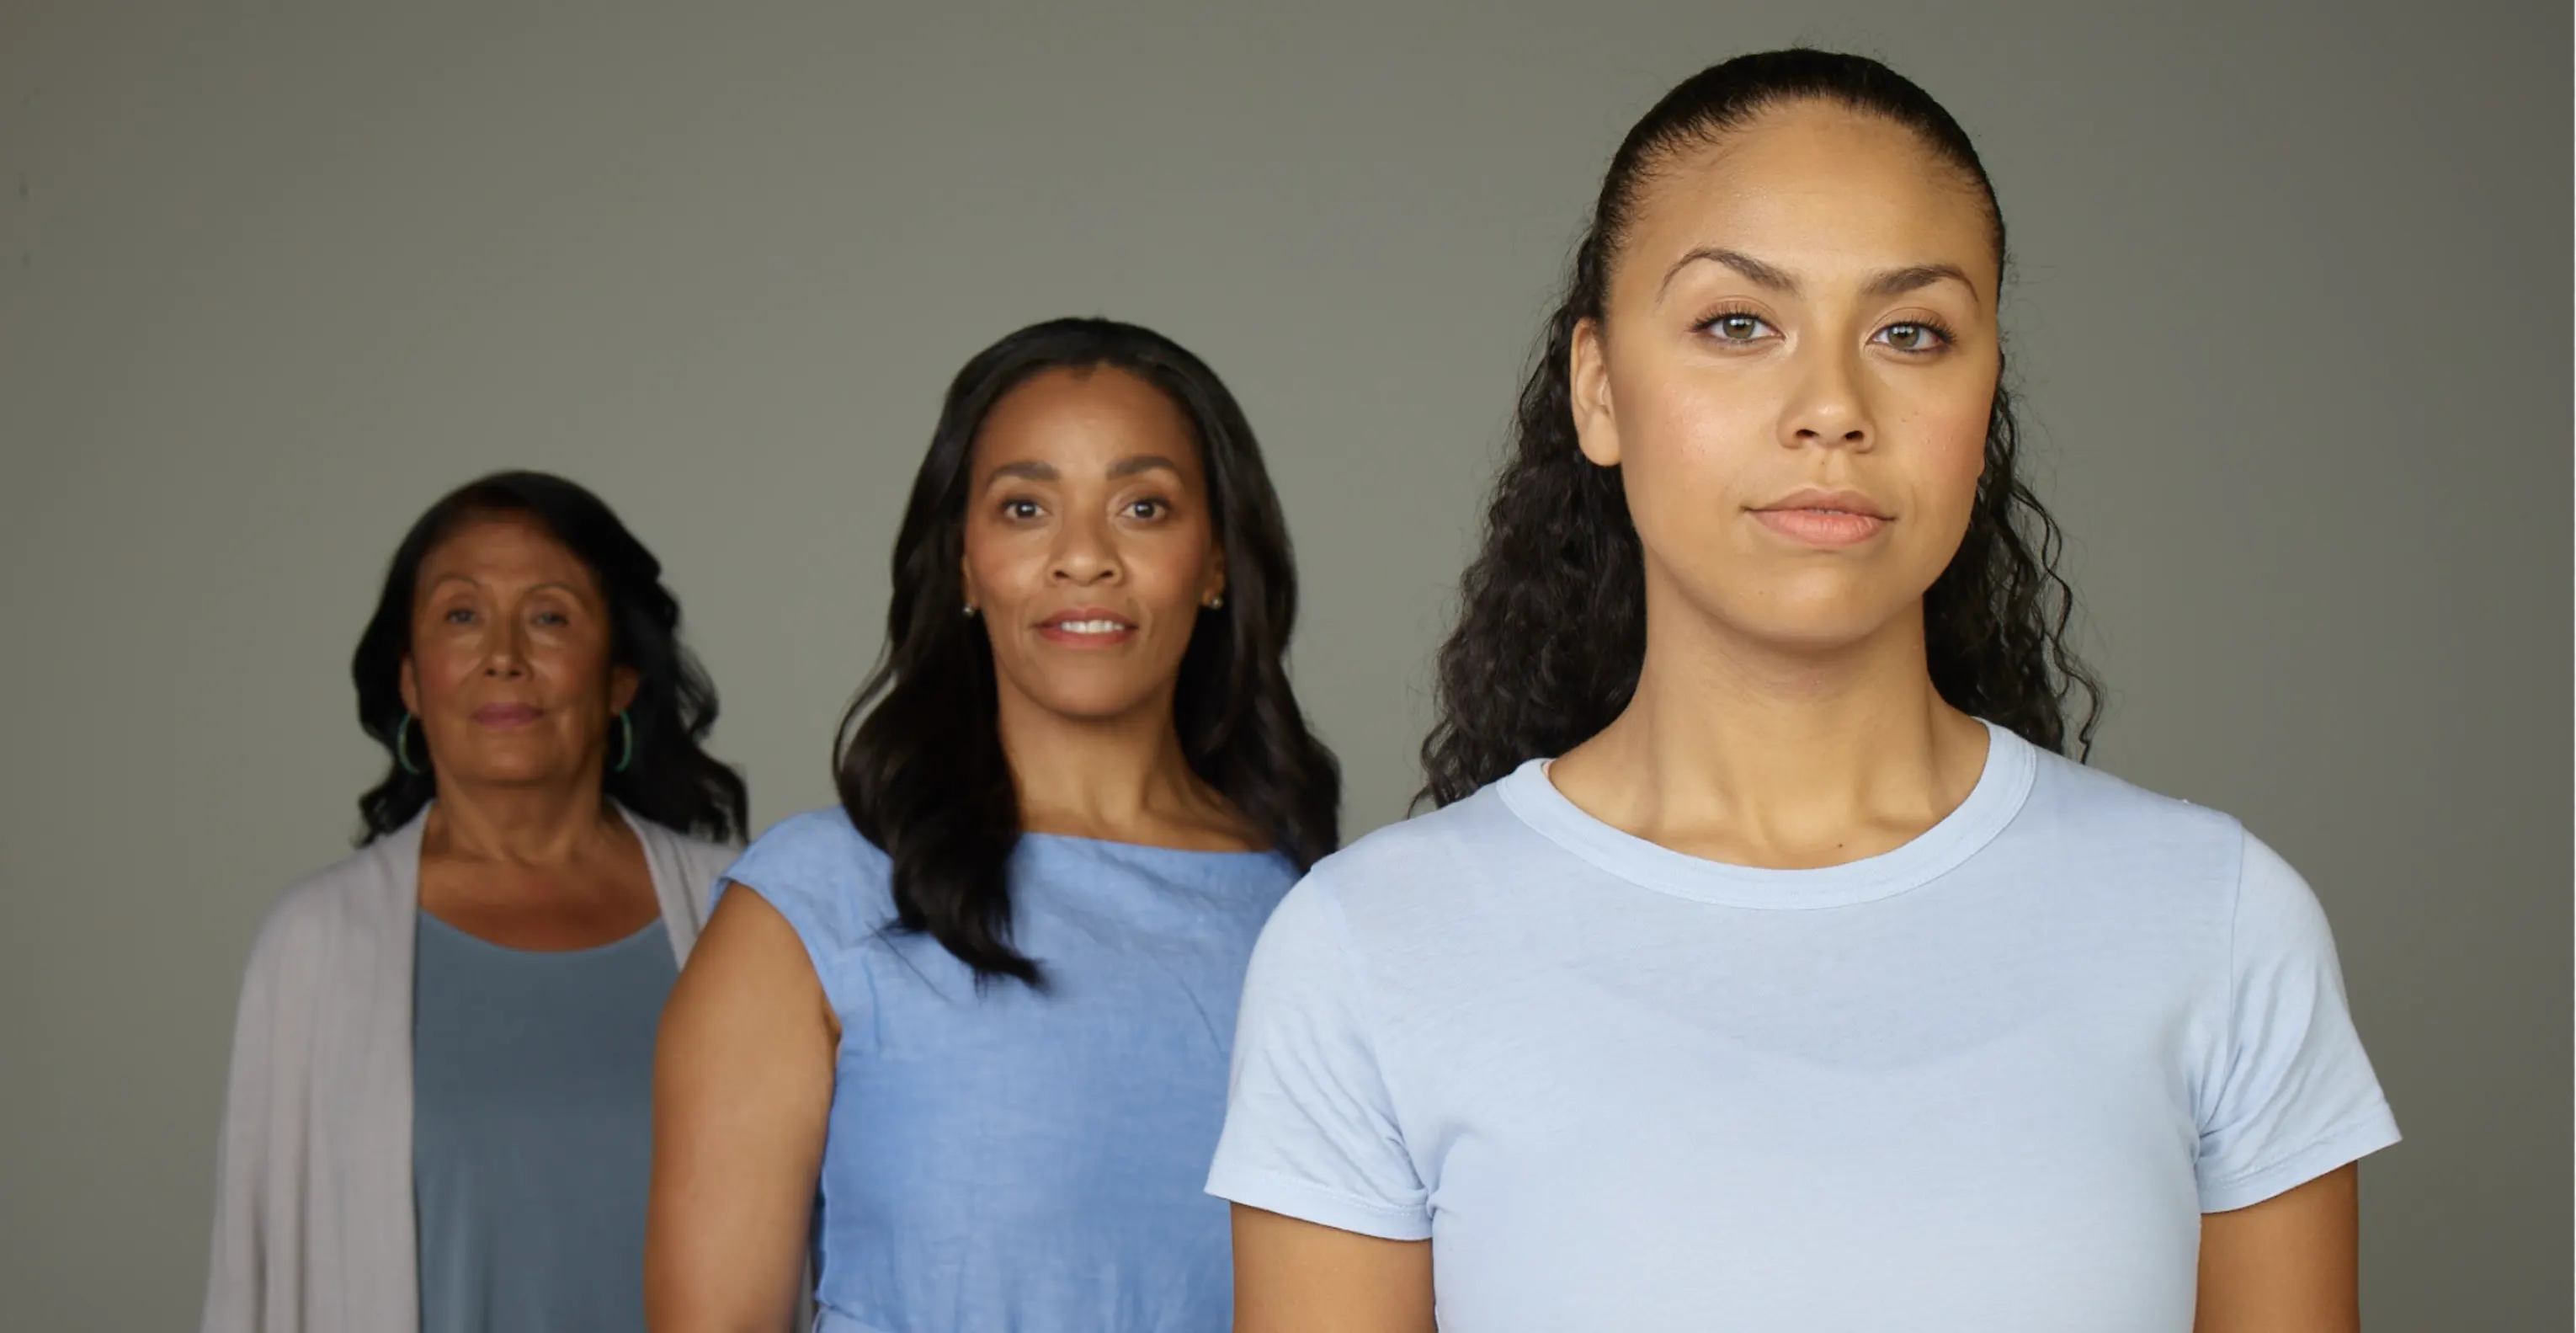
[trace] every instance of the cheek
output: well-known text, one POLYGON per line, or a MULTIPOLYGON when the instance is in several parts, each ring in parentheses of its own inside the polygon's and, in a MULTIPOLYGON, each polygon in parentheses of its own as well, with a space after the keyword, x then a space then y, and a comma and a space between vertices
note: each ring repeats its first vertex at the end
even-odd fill
POLYGON ((1667 516, 1693 530, 1706 531, 1705 518, 1745 499, 1740 495, 1763 459, 1774 452, 1771 427, 1779 415, 1757 384, 1678 374, 1641 376, 1634 390, 1613 385, 1619 408, 1621 468, 1630 502, 1645 536, 1667 516))
POLYGON ((979 525, 970 525, 963 537, 964 561, 976 595, 987 601, 1015 601, 1020 588, 1028 582, 1030 569, 1037 563, 1042 563, 1042 552, 1033 555, 1030 542, 1012 540, 1012 535, 979 525))
POLYGON ((477 654, 455 641, 452 635, 439 632, 449 628, 442 625, 416 630, 411 655, 415 687, 426 703, 442 699, 454 693, 475 670, 477 654))
POLYGON ((582 634, 551 637, 532 645, 530 656, 539 678, 553 683, 559 691, 586 698, 595 694, 604 696, 610 684, 611 653, 605 635, 582 634))
POLYGON ((1202 524, 1151 534, 1131 542, 1127 565, 1137 594, 1150 602, 1196 603, 1211 547, 1211 535, 1202 524))
POLYGON ((1982 473, 1989 408, 1982 403, 1973 407, 1923 415, 1913 425, 1914 446, 1906 452, 1915 460, 1917 493, 1927 509, 1941 515, 1944 530, 1954 533, 1964 532, 1982 473))

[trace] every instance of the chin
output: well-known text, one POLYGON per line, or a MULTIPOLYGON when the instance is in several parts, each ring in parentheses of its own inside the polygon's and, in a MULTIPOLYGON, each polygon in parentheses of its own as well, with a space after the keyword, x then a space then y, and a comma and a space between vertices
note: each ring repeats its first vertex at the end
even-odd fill
POLYGON ((1032 692, 1029 699, 1046 713, 1072 721, 1088 723, 1108 723, 1125 719, 1155 703, 1157 691, 1061 690, 1041 693, 1032 692))
POLYGON ((1749 608, 1731 608, 1739 614, 1721 614, 1721 618, 1738 635, 1780 651, 1807 654, 1829 654, 1854 648, 1884 633, 1899 619, 1903 608, 1891 608, 1874 599, 1851 597, 1821 597, 1774 600, 1749 608))
POLYGON ((521 755, 477 756, 462 763, 451 763, 444 770, 449 777, 478 785, 499 786, 544 786, 564 782, 569 767, 555 756, 521 755))

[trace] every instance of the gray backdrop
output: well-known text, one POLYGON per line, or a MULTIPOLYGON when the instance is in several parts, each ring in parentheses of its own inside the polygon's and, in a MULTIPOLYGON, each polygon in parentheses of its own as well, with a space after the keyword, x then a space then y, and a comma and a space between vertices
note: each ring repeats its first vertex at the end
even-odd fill
POLYGON ((1197 4, 423 6, 10 0, 0 22, 0 1009, 0 1324, 171 1329, 191 1322, 202 1279, 213 1139, 239 969, 258 915, 284 882, 347 849, 356 793, 384 761, 356 730, 346 662, 392 542, 436 493, 496 464, 555 468, 598 487, 664 558, 726 705, 715 748, 748 769, 759 825, 828 800, 826 733, 877 647, 892 526, 948 376, 978 346, 1035 317, 1096 311, 1151 323, 1203 353, 1237 389, 1267 448, 1304 560, 1299 689, 1347 767, 1353 833, 1400 816, 1425 715, 1425 671, 1528 347, 1598 173, 1622 129, 1676 79, 1725 54, 1802 39, 1878 53, 1934 90, 1979 139, 2020 252, 2007 315, 2044 493, 2065 523, 2112 709, 2096 761, 2131 780, 2236 812, 2311 877, 2336 924, 2356 1011, 2409 1139, 2364 1171, 2367 1309, 2380 1329, 2569 1326, 2570 559, 2570 17, 2565 5, 1815 3, 1197 4))

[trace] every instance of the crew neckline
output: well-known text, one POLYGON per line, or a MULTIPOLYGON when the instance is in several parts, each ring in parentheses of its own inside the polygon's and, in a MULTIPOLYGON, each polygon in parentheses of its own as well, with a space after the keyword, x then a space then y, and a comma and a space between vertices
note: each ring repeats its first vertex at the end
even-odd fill
POLYGON ((524 949, 489 940, 444 920, 425 908, 416 909, 419 920, 427 931, 489 955, 541 962, 571 962, 599 959, 638 947, 657 933, 667 934, 666 922, 658 916, 628 936, 595 945, 565 950, 524 949))
POLYGON ((1942 877, 1984 848, 2012 822, 2025 803, 2037 775, 2038 749, 2007 729, 1981 719, 1989 734, 1989 749, 1978 781, 1959 806, 1916 837, 1887 852, 1830 867, 1783 869, 1743 866, 1690 855, 1630 834, 1588 814, 1556 788, 1547 772, 1550 759, 1530 759, 1495 785, 1499 798, 1524 824, 1577 857, 1622 880, 1668 894, 1724 906, 1786 910, 1851 906, 1898 895, 1942 877))

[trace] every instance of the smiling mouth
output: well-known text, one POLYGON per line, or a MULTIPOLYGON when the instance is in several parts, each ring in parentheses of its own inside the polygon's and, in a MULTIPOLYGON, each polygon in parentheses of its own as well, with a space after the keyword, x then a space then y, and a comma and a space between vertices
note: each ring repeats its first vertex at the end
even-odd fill
POLYGON ((1130 641, 1138 631, 1134 622, 1107 612, 1104 608, 1077 608, 1055 614, 1035 627, 1040 638, 1060 646, 1075 649, 1096 649, 1113 647, 1130 641))

